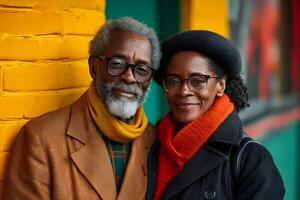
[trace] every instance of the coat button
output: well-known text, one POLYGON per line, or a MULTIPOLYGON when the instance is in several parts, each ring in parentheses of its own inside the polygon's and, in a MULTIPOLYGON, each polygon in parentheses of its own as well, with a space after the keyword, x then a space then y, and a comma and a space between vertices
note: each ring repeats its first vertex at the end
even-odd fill
POLYGON ((208 200, 212 200, 215 199, 216 195, 216 192, 214 190, 208 189, 210 190, 205 190, 204 194, 204 198, 208 200))

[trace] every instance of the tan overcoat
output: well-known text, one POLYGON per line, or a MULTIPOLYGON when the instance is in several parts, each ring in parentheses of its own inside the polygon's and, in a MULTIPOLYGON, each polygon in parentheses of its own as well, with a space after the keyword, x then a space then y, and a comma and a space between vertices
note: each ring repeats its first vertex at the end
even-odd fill
POLYGON ((149 124, 142 136, 133 141, 130 156, 119 195, 117 195, 113 171, 109 156, 104 143, 89 113, 86 98, 88 93, 84 93, 76 102, 65 108, 52 112, 46 114, 32 120, 24 126, 17 138, 13 146, 5 179, 4 192, 4 200, 45 200, 49 199, 66 200, 94 200, 98 199, 111 200, 140 200, 145 198, 147 179, 147 158, 149 150, 155 138, 155 131, 153 126, 149 124))

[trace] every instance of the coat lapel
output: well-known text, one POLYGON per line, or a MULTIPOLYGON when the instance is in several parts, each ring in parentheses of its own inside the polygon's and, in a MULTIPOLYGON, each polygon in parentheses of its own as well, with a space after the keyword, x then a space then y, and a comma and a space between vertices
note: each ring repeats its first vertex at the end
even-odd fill
POLYGON ((215 167, 219 165, 228 159, 228 157, 224 154, 220 152, 215 150, 215 149, 205 145, 184 167, 179 173, 170 183, 162 195, 161 200, 171 199, 174 196, 192 183, 199 179, 215 168, 215 167))
POLYGON ((109 156, 105 146, 104 142, 100 136, 89 113, 87 106, 86 97, 86 92, 72 107, 72 111, 68 128, 67 133, 70 136, 81 142, 82 146, 72 153, 71 152, 71 157, 73 162, 98 193, 102 199, 109 200, 115 200, 117 195, 114 175, 109 156))

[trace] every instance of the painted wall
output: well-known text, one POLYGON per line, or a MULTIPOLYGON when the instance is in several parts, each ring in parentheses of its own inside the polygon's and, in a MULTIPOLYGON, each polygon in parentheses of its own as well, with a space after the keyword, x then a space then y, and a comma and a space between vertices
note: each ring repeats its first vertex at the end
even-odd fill
POLYGON ((199 29, 210 30, 218 33, 228 38, 230 36, 229 25, 229 15, 228 0, 181 0, 182 18, 182 30, 192 30, 199 29))
POLYGON ((94 33, 103 23, 105 19, 104 9, 105 5, 105 0, 58 0, 54 1, 50 0, 0 0, 0 197, 2 192, 3 178, 6 160, 9 155, 11 143, 23 124, 32 118, 44 113, 66 105, 72 102, 79 97, 89 84, 91 79, 89 75, 87 61, 89 41, 94 33))
POLYGON ((279 129, 274 130, 266 134, 271 137, 267 137, 261 140, 261 143, 270 151, 279 170, 283 178, 286 190, 285 200, 298 200, 300 197, 299 191, 300 181, 299 183, 300 175, 299 171, 300 163, 300 150, 299 152, 300 139, 299 135, 300 129, 300 121, 295 121, 297 122, 290 123, 283 127, 279 129))
POLYGON ((300 143, 300 139, 299 135, 300 131, 300 107, 295 106, 295 107, 265 116, 256 121, 245 126, 245 131, 250 135, 260 141, 270 152, 282 176, 284 183, 286 191, 285 200, 298 200, 300 197, 299 189, 300 183, 300 174, 299 170, 300 164, 300 153, 299 149, 300 143))

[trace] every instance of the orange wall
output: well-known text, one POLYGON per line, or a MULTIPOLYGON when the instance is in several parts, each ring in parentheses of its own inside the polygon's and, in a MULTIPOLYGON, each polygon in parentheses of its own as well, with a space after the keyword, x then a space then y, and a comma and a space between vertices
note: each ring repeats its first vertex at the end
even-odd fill
POLYGON ((61 107, 70 103, 80 96, 89 84, 91 79, 89 75, 87 62, 88 50, 88 44, 97 29, 102 25, 105 20, 105 0, 25 0, 0 0, 0 196, 1 196, 5 166, 9 151, 14 138, 24 123, 30 119, 44 113, 61 107))

